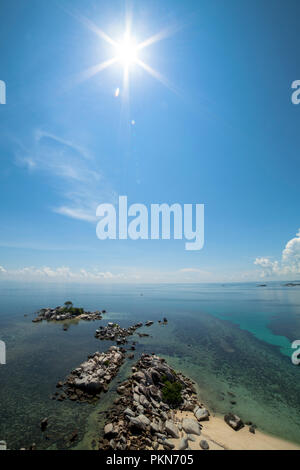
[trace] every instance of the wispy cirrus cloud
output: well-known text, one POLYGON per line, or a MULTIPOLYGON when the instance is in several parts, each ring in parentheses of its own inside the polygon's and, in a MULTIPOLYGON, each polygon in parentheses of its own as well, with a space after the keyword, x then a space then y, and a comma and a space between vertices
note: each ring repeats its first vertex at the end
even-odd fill
POLYGON ((207 282, 211 281, 211 273, 192 268, 179 270, 162 272, 159 270, 152 270, 130 266, 120 268, 119 266, 109 270, 102 270, 98 268, 81 268, 73 269, 67 266, 60 266, 56 267, 44 266, 40 267, 32 266, 21 267, 16 269, 7 268, 0 266, 0 280, 30 281, 41 282, 60 282, 99 283, 107 281, 131 283, 153 283, 153 281, 161 283, 174 283, 207 282))
POLYGON ((263 257, 257 258, 253 263, 261 268, 261 277, 270 277, 274 276, 278 277, 285 276, 292 276, 300 274, 300 228, 296 235, 296 237, 288 241, 282 253, 281 260, 273 260, 268 257, 263 257))
POLYGON ((89 222, 96 222, 95 209, 102 200, 109 201, 115 198, 115 194, 105 178, 99 167, 99 162, 84 148, 72 142, 63 139, 55 135, 41 130, 37 130, 34 135, 33 144, 30 148, 17 153, 16 158, 16 162, 20 165, 24 166, 33 174, 41 175, 45 174, 49 183, 62 198, 62 203, 58 206, 52 207, 53 212, 72 218, 89 222))
POLYGON ((88 210, 82 209, 83 208, 73 207, 61 206, 59 207, 54 209, 54 212, 72 218, 88 222, 94 222, 96 221, 96 217, 88 210))

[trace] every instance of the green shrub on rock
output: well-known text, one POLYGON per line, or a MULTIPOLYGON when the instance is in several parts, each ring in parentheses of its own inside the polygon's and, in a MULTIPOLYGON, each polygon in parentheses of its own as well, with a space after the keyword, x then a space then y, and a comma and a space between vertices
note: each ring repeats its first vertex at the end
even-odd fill
POLYGON ((181 392, 183 387, 182 386, 180 382, 172 382, 163 379, 164 385, 162 389, 162 393, 163 401, 164 401, 170 405, 175 406, 181 404, 183 400, 182 399, 181 392))

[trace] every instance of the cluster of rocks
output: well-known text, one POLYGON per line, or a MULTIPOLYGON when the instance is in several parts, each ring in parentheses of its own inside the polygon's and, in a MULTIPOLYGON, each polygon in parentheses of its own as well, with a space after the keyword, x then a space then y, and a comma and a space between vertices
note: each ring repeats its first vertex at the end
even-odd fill
MULTIPOLYGON (((127 343, 127 337, 133 335, 137 329, 141 328, 144 325, 141 322, 127 328, 123 328, 119 325, 115 323, 109 322, 106 327, 101 326, 96 330, 95 337, 101 340, 109 340, 116 341, 118 345, 127 343)), ((150 326, 154 323, 150 321, 145 323, 145 326, 150 326)), ((139 336, 145 336, 143 335, 149 336, 145 334, 139 334, 139 336)))
POLYGON ((106 313, 105 309, 101 312, 97 310, 93 312, 87 311, 82 310, 84 309, 78 308, 72 308, 68 309, 67 307, 63 306, 59 306, 55 308, 43 308, 37 312, 37 317, 31 321, 35 323, 45 321, 64 321, 68 320, 77 319, 89 321, 102 320, 102 315, 106 313))
MULTIPOLYGON (((132 376, 120 385, 117 390, 120 396, 116 399, 113 407, 107 414, 108 421, 104 429, 104 434, 99 443, 100 449, 107 450, 138 450, 161 449, 170 450, 176 447, 170 439, 180 439, 179 450, 189 449, 189 441, 194 441, 196 436, 200 436, 202 427, 200 423, 209 419, 209 412, 198 401, 196 391, 191 380, 176 372, 167 364, 165 360, 155 355, 143 354, 136 366, 132 368, 132 376), (163 398, 166 381, 181 384, 181 403, 177 405, 171 405, 163 398), (195 417, 181 419, 180 411, 193 411, 195 417)), ((207 450, 209 447, 206 441, 201 441, 200 447, 207 450)))
POLYGON ((53 397, 61 401, 68 398, 73 401, 89 402, 100 397, 101 392, 107 392, 109 383, 116 375, 125 358, 124 351, 116 346, 111 346, 107 352, 97 352, 90 356, 86 362, 82 363, 79 367, 72 371, 64 383, 60 382, 57 384, 57 388, 61 390, 62 393, 57 392, 53 397))

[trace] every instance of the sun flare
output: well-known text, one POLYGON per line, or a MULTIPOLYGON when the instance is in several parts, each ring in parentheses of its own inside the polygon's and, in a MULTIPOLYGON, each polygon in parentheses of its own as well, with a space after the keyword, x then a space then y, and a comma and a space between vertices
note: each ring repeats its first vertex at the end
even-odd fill
POLYGON ((137 62, 138 58, 137 51, 138 53, 138 47, 135 42, 130 36, 126 36, 123 41, 116 46, 117 57, 118 61, 122 63, 123 65, 127 67, 137 62))
MULTIPOLYGON (((82 81, 90 78, 110 67, 116 64, 121 64, 123 67, 123 86, 122 93, 123 97, 128 95, 129 86, 130 70, 134 65, 141 68, 172 91, 177 93, 176 88, 161 74, 143 61, 140 56, 141 52, 146 48, 172 35, 178 29, 173 27, 169 27, 152 36, 141 42, 137 42, 131 34, 131 19, 128 17, 126 22, 124 35, 122 40, 116 41, 87 18, 80 16, 78 19, 101 39, 108 43, 114 50, 114 56, 83 71, 79 79, 82 81)), ((118 97, 121 91, 118 87, 114 95, 118 97)))

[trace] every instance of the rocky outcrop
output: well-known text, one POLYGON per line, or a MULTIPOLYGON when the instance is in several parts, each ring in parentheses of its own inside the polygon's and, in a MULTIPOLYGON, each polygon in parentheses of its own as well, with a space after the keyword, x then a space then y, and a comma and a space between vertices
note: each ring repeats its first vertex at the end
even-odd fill
POLYGON ((108 385, 118 372, 119 369, 124 360, 125 356, 124 352, 115 346, 111 346, 107 352, 97 352, 88 358, 86 362, 82 363, 79 367, 72 371, 64 383, 59 382, 56 387, 61 390, 61 394, 56 393, 56 398, 61 401, 68 398, 73 401, 91 401, 100 397, 101 392, 106 392, 108 388, 108 385))
POLYGON ((107 340, 116 341, 118 345, 127 343, 127 337, 133 335, 137 329, 142 327, 144 323, 138 323, 134 325, 127 328, 123 328, 119 325, 115 323, 109 322, 106 327, 102 326, 97 330, 96 329, 95 337, 101 340, 107 340))
POLYGON ((69 320, 77 319, 81 320, 90 321, 101 320, 105 311, 100 312, 99 310, 92 312, 86 311, 82 308, 77 308, 70 306, 59 306, 55 308, 43 308, 37 312, 37 317, 31 321, 35 323, 46 321, 50 321, 63 322, 69 320))
POLYGON ((202 408, 198 401, 197 396, 192 382, 181 374, 176 372, 167 364, 165 360, 155 355, 143 354, 138 362, 132 369, 132 376, 118 387, 119 398, 117 406, 112 407, 107 414, 107 424, 104 430, 104 434, 99 443, 99 448, 105 450, 122 450, 161 449, 170 450, 175 447, 171 440, 181 438, 179 447, 183 450, 188 448, 188 440, 194 438, 185 434, 192 434, 201 435, 201 425, 197 419, 182 420, 177 414, 178 409, 184 411, 187 406, 197 410, 202 408), (167 384, 179 384, 181 399, 172 404, 171 398, 165 392, 167 384))

